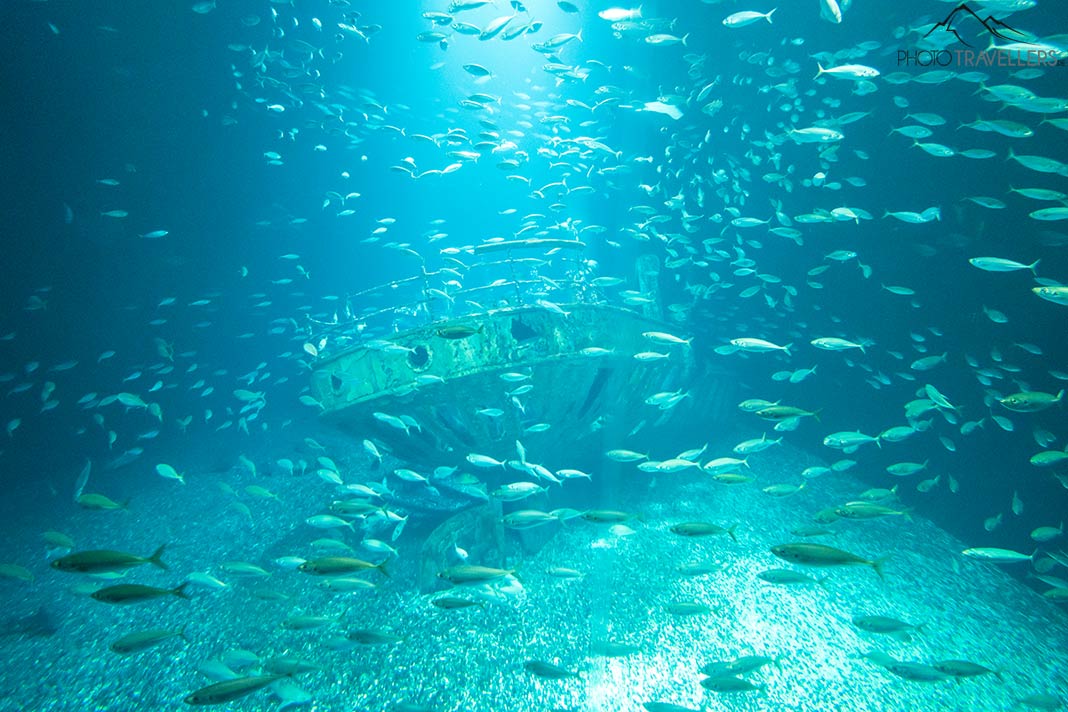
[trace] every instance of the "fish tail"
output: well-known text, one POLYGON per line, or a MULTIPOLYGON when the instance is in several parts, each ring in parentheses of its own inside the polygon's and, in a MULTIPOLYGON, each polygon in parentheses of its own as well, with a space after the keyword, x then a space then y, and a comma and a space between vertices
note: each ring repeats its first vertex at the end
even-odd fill
POLYGON ((189 585, 189 581, 184 581, 175 588, 171 590, 171 593, 181 598, 188 600, 191 598, 185 591, 184 589, 189 585))
POLYGON ((735 532, 739 524, 736 523, 727 529, 727 533, 736 544, 738 541, 736 537, 735 532))
POLYGON ((386 577, 391 577, 385 566, 386 562, 382 562, 374 567, 376 569, 386 577))
POLYGON ((783 347, 783 350, 788 357, 792 355, 790 350, 794 343, 790 343, 783 347))
POLYGON ((685 33, 681 39, 681 42, 682 46, 687 47, 687 40, 690 35, 690 33, 685 33))
POLYGON ((157 548, 153 554, 149 557, 148 562, 155 566, 165 570, 170 569, 161 559, 166 546, 165 544, 157 548))
POLYGON ((884 572, 883 568, 889 557, 884 557, 870 562, 868 562, 880 579, 881 581, 885 581, 884 572))
POLYGON ((772 25, 772 15, 776 12, 777 8, 774 8, 770 11, 764 16, 768 23, 772 25))
POLYGON ((1037 259, 1030 265, 1028 265, 1028 269, 1034 274, 1038 274, 1036 272, 1037 265, 1038 266, 1041 261, 1041 259, 1037 259))
MULTIPOLYGON (((821 63, 817 62, 818 71, 814 78, 814 79, 818 79, 822 74, 826 72, 825 68, 823 68, 821 63)), ((891 134, 895 131, 891 130, 891 134)))

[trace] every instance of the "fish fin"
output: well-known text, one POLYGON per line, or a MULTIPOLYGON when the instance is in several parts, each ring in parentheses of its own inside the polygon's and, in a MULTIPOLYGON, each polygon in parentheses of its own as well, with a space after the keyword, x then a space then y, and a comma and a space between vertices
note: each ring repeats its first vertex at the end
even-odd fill
POLYGON ((165 549, 166 545, 162 545, 149 557, 148 562, 155 566, 165 570, 170 568, 163 562, 161 558, 165 549))
POLYGON ((883 567, 889 557, 882 557, 884 558, 877 559, 873 561, 869 564, 882 581, 885 581, 883 567))

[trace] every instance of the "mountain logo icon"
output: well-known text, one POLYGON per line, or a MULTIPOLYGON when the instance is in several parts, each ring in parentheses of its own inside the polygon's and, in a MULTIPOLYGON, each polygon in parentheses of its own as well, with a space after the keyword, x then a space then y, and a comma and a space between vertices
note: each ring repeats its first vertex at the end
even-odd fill
POLYGON ((970 16, 980 23, 987 32, 994 37, 1010 42, 1021 42, 1028 43, 1028 36, 990 15, 983 19, 965 3, 961 3, 950 12, 945 19, 937 23, 924 35, 925 39, 939 30, 951 33, 959 42, 969 47, 973 46, 965 41, 953 26, 959 15, 970 16))

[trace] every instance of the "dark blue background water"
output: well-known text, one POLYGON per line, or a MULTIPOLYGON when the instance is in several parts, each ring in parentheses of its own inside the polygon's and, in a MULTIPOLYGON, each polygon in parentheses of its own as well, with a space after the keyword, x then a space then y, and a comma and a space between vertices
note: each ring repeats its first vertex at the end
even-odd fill
MULTIPOLYGON (((621 191, 569 199, 565 216, 617 228, 633 223, 628 206, 659 203, 732 157, 752 173, 744 215, 767 218, 770 199, 782 200, 788 216, 850 204, 868 210, 876 220, 805 227, 803 249, 758 229, 742 233, 765 244, 749 253, 760 267, 801 289, 793 313, 772 314, 759 297, 745 302, 726 292, 710 306, 729 320, 686 325, 704 352, 740 334, 799 343, 794 359, 726 357, 753 395, 823 409, 821 424, 806 423, 787 439, 817 449, 824 433, 857 428, 870 434, 904 422, 901 405, 928 381, 964 408, 962 420, 984 418, 983 392, 963 360, 970 353, 987 366, 992 346, 1023 368, 1020 377, 1037 390, 1060 390, 1048 369, 1068 370, 1063 308, 1034 298, 1027 273, 995 275, 970 268, 966 258, 987 255, 1042 262, 1040 274, 1058 278, 1068 273, 1064 236, 1042 237, 1058 224, 1039 224, 1025 214, 1044 205, 1006 194, 1009 185, 1063 188, 1064 178, 1037 174, 1004 159, 1007 149, 1064 159, 1063 132, 1022 111, 1000 113, 967 83, 889 85, 866 97, 851 96, 851 82, 811 83, 815 54, 873 39, 885 46, 856 61, 896 72, 894 30, 940 17, 952 6, 942 3, 857 3, 841 27, 817 20, 815 2, 782 3, 773 20, 729 32, 718 26, 723 16, 750 5, 645 2, 644 16, 678 17, 677 34, 693 33, 688 49, 614 40, 607 22, 564 15, 551 3, 527 5, 547 23, 536 39, 583 28, 583 40, 560 51, 569 63, 594 58, 615 69, 557 89, 524 38, 507 45, 458 36, 446 52, 413 40, 431 26, 406 4, 357 4, 365 22, 383 26, 367 45, 355 37, 333 42, 341 10, 324 3, 226 3, 206 16, 191 12, 187 3, 7 3, 0 13, 0 80, 7 101, 0 122, 4 247, 3 316, 0 372, 19 373, 30 360, 43 366, 4 385, 34 381, 32 390, 0 399, 0 421, 23 419, 3 453, 7 507, 24 513, 56 488, 64 499, 84 458, 106 457, 97 428, 74 402, 85 392, 143 391, 157 378, 146 372, 135 388, 122 386, 121 378, 158 360, 152 338, 162 337, 182 353, 175 375, 195 362, 201 367, 160 396, 166 420, 158 440, 136 443, 140 426, 126 425, 117 447, 141 445, 150 452, 142 462, 165 461, 181 451, 172 419, 194 413, 200 446, 242 446, 245 437, 199 423, 205 405, 221 420, 238 376, 267 361, 272 381, 288 375, 288 383, 270 387, 271 421, 312 419, 311 411, 294 405, 305 375, 285 353, 300 353, 301 339, 267 333, 273 319, 302 318, 301 307, 328 318, 335 304, 321 300, 414 273, 417 260, 362 241, 384 216, 399 220, 386 238, 410 243, 436 265, 436 249, 510 234, 520 223, 497 212, 515 206, 521 215, 541 209, 486 159, 442 179, 415 181, 388 168, 413 155, 422 169, 447 165, 441 152, 376 126, 393 123, 410 134, 435 134, 460 125, 473 137, 481 127, 456 101, 476 90, 503 96, 502 130, 521 117, 515 90, 555 102, 547 111, 571 116, 573 134, 589 113, 561 105, 565 97, 595 103, 600 83, 617 84, 644 102, 722 78, 710 97, 725 102, 715 118, 690 108, 682 120, 623 111, 590 131, 628 157, 652 155, 621 191), (873 116, 848 126, 830 177, 864 176, 867 187, 783 192, 758 177, 772 168, 745 162, 753 143, 795 124, 779 95, 757 87, 777 83, 738 55, 758 50, 800 63, 798 127, 812 124, 825 96, 842 100, 828 115, 870 110, 873 116), (316 61, 327 104, 341 104, 363 141, 355 146, 303 95, 303 107, 258 84, 246 52, 228 46, 273 47, 271 6, 288 35, 345 55, 339 62, 316 61), (815 351, 804 342, 821 334, 875 340, 868 354, 847 357, 891 375, 919 356, 910 349, 909 332, 926 334, 931 353, 950 352, 947 365, 876 391, 838 354, 815 351), (949 122, 928 141, 997 151, 994 160, 934 159, 890 132, 910 110, 942 113, 949 122), (855 249, 876 274, 864 281, 854 263, 831 266, 818 290, 804 288, 805 273, 834 249, 855 249), (1006 117, 1034 126, 1035 137, 1017 140, 961 128, 977 116, 1006 117), (941 205, 942 222, 911 226, 881 217, 884 210, 919 210, 941 205), (320 207, 326 191, 362 193, 350 218, 320 207), (818 365, 818 376, 794 387, 769 381, 771 371, 818 365), (664 160, 666 145, 697 141, 708 130, 712 141, 691 158, 664 160), (40 386, 45 379, 57 382, 58 409, 38 415, 40 386), (499 75, 479 86, 458 67, 480 61, 499 75), (970 194, 1000 197, 1011 207, 995 212, 961 200, 970 194), (699 82, 686 77, 686 52, 709 54, 699 82), (913 286, 923 308, 877 288, 879 283, 913 286), (366 88, 387 113, 340 94, 339 87, 366 88), (420 235, 441 217, 449 239, 428 247, 420 235), (629 184, 663 180, 665 194, 648 199, 629 184), (200 399, 187 389, 200 376, 216 387, 215 398, 200 399), (278 255, 297 252, 313 279, 306 280, 278 255), (46 287, 47 311, 24 311, 29 296, 46 287), (1009 324, 992 324, 981 312, 983 304, 1006 312, 1009 324), (69 358, 81 361, 73 371, 47 374, 46 369, 69 358), (1038 343, 1046 354, 1032 357, 1011 343, 1038 343), (114 208, 130 210, 122 221, 99 215, 114 208), (284 166, 267 165, 266 151, 282 153, 284 166), (158 228, 171 234, 149 241, 137 235, 158 228), (119 355, 97 367, 96 356, 108 348, 119 355), (893 94, 909 98, 909 110, 894 107, 893 94), (288 106, 282 115, 264 109, 277 100, 288 106), (254 28, 239 21, 250 13, 262 18, 254 28), (184 306, 203 297, 213 299, 207 308, 184 306), (178 299, 173 307, 156 308, 164 296, 178 299), (324 32, 309 26, 314 16, 323 18, 324 32)), ((1028 530, 1063 517, 1065 492, 1047 472, 1030 466, 1033 424, 1064 435, 1064 410, 1059 407, 1038 415, 1011 415, 1017 432, 1005 433, 988 420, 980 435, 965 438, 940 421, 934 428, 958 442, 958 453, 947 453, 929 434, 859 459, 871 483, 887 484, 881 467, 898 460, 932 460, 927 475, 951 474, 961 482, 961 495, 903 493, 904 500, 971 542, 1029 550, 1028 530), (1028 505, 1024 518, 1007 514, 1013 488, 1028 505), (981 519, 1006 511, 1003 528, 988 536, 981 519)), ((595 243, 586 256, 623 275, 638 252, 664 254, 661 245, 625 240, 622 252, 595 243)), ((1011 18, 1012 23, 1049 33, 1068 26, 1065 9, 1048 2, 1011 18)), ((1003 70, 991 71, 990 83, 1023 83, 1040 95, 1065 97, 1064 66, 1039 79, 1017 82, 1003 70)), ((777 146, 796 181, 819 170, 814 146, 777 146)), ((534 160, 525 172, 536 187, 556 178, 544 161, 534 160)), ((715 236, 722 226, 704 222, 697 240, 715 236)), ((705 215, 722 210, 708 185, 705 215)), ((708 277, 690 267, 682 279, 694 284, 708 277)), ((732 282, 729 266, 715 262, 711 267, 732 282)), ((707 439, 695 426, 694 445, 707 439)))

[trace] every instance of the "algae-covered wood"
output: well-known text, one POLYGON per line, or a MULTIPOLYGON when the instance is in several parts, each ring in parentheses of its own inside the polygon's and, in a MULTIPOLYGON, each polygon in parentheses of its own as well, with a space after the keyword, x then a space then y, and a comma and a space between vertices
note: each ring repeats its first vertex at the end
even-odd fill
POLYGON ((577 304, 561 306, 563 312, 543 307, 521 307, 434 323, 398 334, 383 344, 356 347, 316 362, 312 378, 313 396, 322 403, 328 418, 359 437, 376 437, 410 463, 457 464, 474 450, 503 460, 515 457, 515 439, 538 440, 540 449, 574 446, 579 438, 604 426, 607 419, 638 422, 643 418, 654 421, 669 415, 643 403, 644 398, 658 392, 678 389, 695 378, 695 361, 688 345, 657 346, 642 333, 666 330, 670 327, 627 310, 604 305, 577 304), (636 360, 635 354, 654 350, 669 354, 668 359, 636 360))

